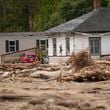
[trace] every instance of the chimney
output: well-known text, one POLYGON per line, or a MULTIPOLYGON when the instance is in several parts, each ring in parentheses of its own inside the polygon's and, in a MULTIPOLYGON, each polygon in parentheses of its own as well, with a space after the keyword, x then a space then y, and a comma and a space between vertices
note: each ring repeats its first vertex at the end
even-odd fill
POLYGON ((94 10, 96 10, 101 7, 102 0, 93 0, 94 10))

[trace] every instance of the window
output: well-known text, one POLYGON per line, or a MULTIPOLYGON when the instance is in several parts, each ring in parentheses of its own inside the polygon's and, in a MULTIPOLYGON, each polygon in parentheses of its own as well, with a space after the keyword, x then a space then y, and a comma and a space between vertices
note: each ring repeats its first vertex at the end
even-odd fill
POLYGON ((56 38, 53 38, 53 56, 56 56, 57 55, 56 44, 56 38))
POLYGON ((40 43, 39 40, 36 40, 36 47, 39 51, 40 47, 40 43))
POLYGON ((38 50, 46 51, 48 47, 48 40, 36 40, 36 46, 38 50))
POLYGON ((99 37, 95 38, 91 38, 89 39, 90 49, 91 55, 95 56, 99 56, 100 55, 101 45, 101 38, 99 37))
POLYGON ((10 52, 15 52, 16 48, 15 41, 9 41, 9 46, 10 52))
POLYGON ((19 40, 13 41, 6 40, 6 52, 14 52, 19 51, 19 40))
POLYGON ((69 38, 64 39, 66 40, 66 55, 70 55, 70 38, 69 38))
POLYGON ((43 51, 47 50, 46 49, 46 40, 41 40, 40 43, 40 49, 43 51))

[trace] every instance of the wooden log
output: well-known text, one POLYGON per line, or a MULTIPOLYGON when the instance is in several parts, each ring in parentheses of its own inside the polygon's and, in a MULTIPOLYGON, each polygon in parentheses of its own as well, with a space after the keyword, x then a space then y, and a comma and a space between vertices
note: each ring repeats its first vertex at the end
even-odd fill
POLYGON ((95 61, 95 63, 100 64, 109 64, 110 66, 110 61, 95 61))

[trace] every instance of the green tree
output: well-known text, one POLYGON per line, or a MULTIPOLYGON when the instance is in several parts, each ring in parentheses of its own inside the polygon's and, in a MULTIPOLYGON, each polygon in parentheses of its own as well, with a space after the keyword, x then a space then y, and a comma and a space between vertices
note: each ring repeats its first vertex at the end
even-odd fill
MULTIPOLYGON (((93 5, 92 1, 94 0, 0 0, 0 32, 9 32, 32 31, 41 31, 46 30, 57 25, 67 21, 73 19, 90 11, 93 10, 93 5)), ((108 0, 102 0, 102 6, 106 6, 110 7, 110 1, 108 0)))

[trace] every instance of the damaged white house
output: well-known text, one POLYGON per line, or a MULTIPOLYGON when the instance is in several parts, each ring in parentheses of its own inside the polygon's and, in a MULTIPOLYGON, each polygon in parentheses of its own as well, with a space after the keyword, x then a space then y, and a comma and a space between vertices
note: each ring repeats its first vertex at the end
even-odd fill
POLYGON ((46 32, 48 35, 48 43, 49 47, 48 48, 49 62, 50 64, 55 63, 59 63, 62 61, 66 61, 73 51, 75 53, 81 50, 89 47, 90 48, 91 56, 93 56, 95 58, 100 58, 100 56, 105 55, 109 55, 110 53, 110 8, 102 8, 100 7, 101 3, 101 0, 94 0, 94 7, 95 9, 93 11, 83 15, 75 19, 69 21, 63 24, 57 26, 46 31, 46 32))

